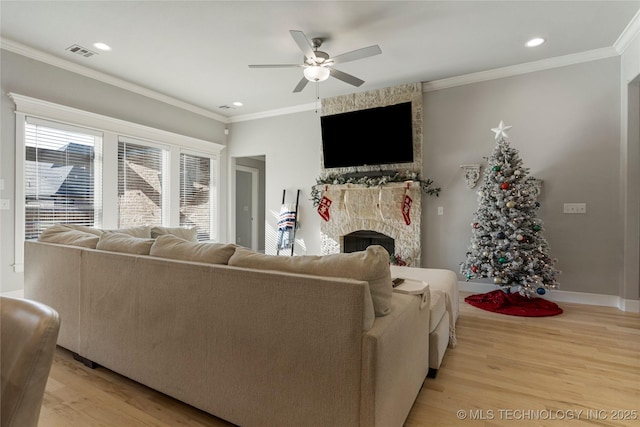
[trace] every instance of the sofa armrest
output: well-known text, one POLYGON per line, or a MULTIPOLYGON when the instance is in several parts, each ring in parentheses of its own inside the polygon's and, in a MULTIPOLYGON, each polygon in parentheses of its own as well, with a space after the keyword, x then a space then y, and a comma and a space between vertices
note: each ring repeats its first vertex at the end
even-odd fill
POLYGON ((429 318, 430 292, 420 295, 410 295, 393 293, 391 313, 383 317, 377 317, 372 328, 363 335, 363 351, 361 417, 362 425, 373 426, 402 426, 407 417, 428 373, 429 349, 429 318))

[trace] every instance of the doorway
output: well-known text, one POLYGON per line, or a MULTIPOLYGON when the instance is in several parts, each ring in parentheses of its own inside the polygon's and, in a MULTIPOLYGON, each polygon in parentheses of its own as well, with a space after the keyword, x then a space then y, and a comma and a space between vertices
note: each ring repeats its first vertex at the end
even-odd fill
POLYGON ((235 216, 235 243, 259 252, 264 252, 265 190, 265 156, 252 156, 250 157, 239 157, 235 159, 235 216))

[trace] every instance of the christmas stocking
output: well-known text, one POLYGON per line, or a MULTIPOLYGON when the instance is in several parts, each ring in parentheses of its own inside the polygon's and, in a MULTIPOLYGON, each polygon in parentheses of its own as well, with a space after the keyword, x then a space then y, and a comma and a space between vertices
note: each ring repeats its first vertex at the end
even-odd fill
POLYGON ((317 209, 317 210, 319 214, 325 221, 329 221, 330 219, 330 212, 329 210, 332 203, 332 200, 327 197, 327 196, 323 194, 322 198, 317 209))
POLYGON ((411 225, 410 212, 412 204, 412 200, 410 196, 408 194, 408 187, 405 191, 405 193, 402 208, 402 213, 404 221, 406 225, 411 225))

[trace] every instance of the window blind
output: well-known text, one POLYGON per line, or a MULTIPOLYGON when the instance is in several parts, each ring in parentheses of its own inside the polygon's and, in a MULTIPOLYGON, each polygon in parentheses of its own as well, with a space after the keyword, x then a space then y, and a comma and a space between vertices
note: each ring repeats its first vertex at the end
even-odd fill
POLYGON ((167 177, 168 150, 158 146, 148 145, 143 142, 120 136, 118 143, 118 227, 123 228, 144 225, 163 225, 163 219, 166 214, 166 190, 167 186, 164 181, 167 177))
POLYGON ((99 132, 26 116, 25 125, 25 239, 37 239, 43 230, 54 223, 63 223, 99 226, 101 217, 100 203, 96 203, 96 193, 101 190, 101 175, 96 173, 95 156, 101 152, 102 134, 99 132))
POLYGON ((213 213, 215 210, 212 205, 214 201, 212 165, 213 165, 212 158, 184 153, 180 153, 180 225, 188 227, 197 226, 198 240, 206 240, 215 239, 217 236, 212 235, 213 213))

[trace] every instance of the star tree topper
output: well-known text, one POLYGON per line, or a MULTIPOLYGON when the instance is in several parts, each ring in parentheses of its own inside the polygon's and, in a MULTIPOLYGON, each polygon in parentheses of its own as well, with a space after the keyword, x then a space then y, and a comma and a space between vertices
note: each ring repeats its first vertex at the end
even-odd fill
POLYGON ((502 120, 501 120, 497 128, 492 128, 491 130, 496 134, 494 139, 498 140, 504 138, 508 138, 508 136, 505 132, 513 127, 511 126, 506 126, 502 120))

